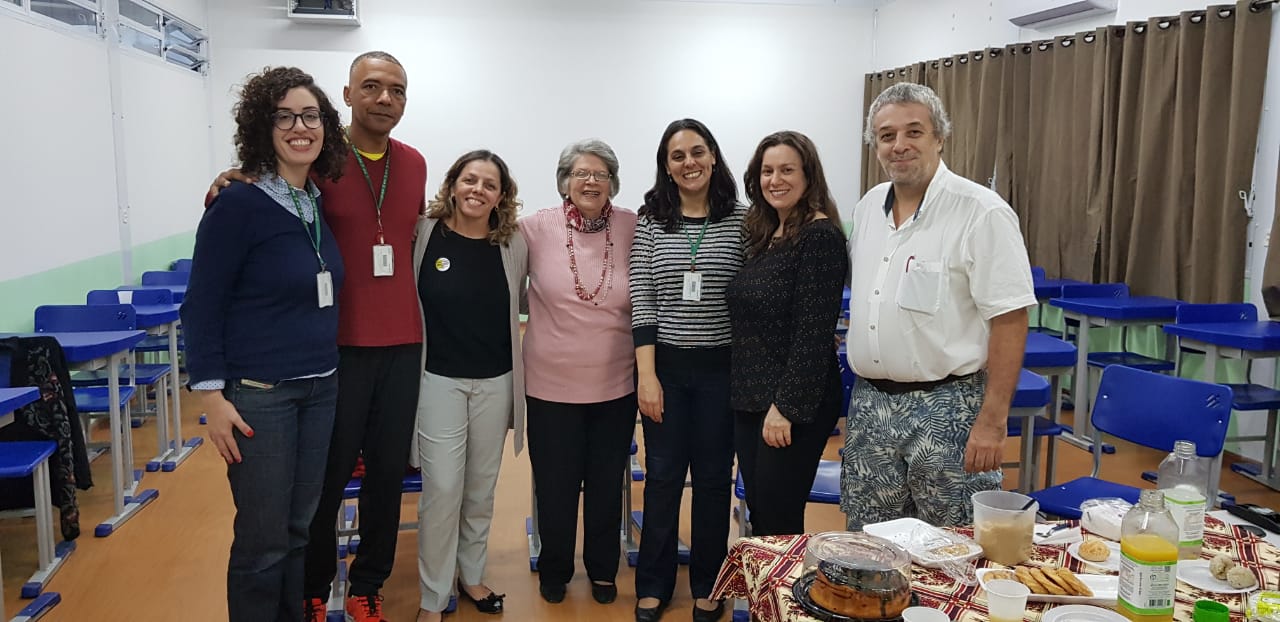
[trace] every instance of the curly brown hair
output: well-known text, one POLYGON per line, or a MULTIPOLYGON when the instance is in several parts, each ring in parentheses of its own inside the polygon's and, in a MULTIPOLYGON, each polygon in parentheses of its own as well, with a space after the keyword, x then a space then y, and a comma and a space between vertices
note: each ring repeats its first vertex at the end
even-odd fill
POLYGON ((437 194, 430 202, 427 212, 428 217, 446 220, 453 215, 455 207, 452 195, 453 188, 466 165, 474 161, 486 161, 495 165, 499 171, 501 196, 497 204, 490 214, 489 219, 490 232, 487 238, 492 245, 507 245, 517 229, 517 219, 521 203, 517 198, 518 190, 517 185, 505 161, 496 154, 488 150, 474 150, 463 155, 449 168, 437 194))
POLYGON ((342 175, 348 153, 338 113, 326 95, 310 75, 295 67, 267 67, 260 73, 249 76, 240 92, 240 100, 232 107, 237 126, 235 144, 242 171, 251 175, 276 174, 277 158, 273 142, 274 125, 271 118, 279 103, 290 90, 299 87, 307 88, 317 100, 322 117, 324 136, 320 152, 310 171, 336 182, 342 175))
POLYGON ((806 182, 806 189, 788 216, 779 243, 786 243, 794 239, 802 225, 812 220, 817 213, 824 214, 834 224, 843 231, 837 207, 828 187, 816 147, 808 137, 798 132, 790 131, 779 131, 765 137, 757 147, 744 175, 745 191, 751 203, 745 219, 747 256, 753 257, 763 252, 769 247, 773 233, 779 226, 778 213, 765 199, 761 186, 760 177, 765 151, 771 147, 783 145, 793 148, 800 156, 802 169, 806 182))

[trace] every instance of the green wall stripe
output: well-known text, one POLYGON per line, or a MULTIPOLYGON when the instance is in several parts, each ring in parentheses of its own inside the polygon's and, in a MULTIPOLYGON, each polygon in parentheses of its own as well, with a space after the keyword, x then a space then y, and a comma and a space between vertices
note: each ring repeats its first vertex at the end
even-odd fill
MULTIPOLYGON (((120 285, 123 262, 121 252, 113 252, 62 266, 38 273, 0 282, 0 300, 5 301, 0 307, 0 332, 25 332, 33 329, 33 312, 36 307, 45 304, 84 304, 86 292, 95 289, 110 289, 120 285)), ((136 246, 131 250, 135 274, 130 283, 138 283, 142 271, 167 269, 174 259, 190 256, 194 242, 194 231, 190 231, 136 246)))

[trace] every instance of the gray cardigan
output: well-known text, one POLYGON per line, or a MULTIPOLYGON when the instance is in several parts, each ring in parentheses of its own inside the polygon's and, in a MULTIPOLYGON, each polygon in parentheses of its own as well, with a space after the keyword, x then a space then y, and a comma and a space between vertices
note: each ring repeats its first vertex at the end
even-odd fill
MULTIPOLYGON (((500 247, 500 253, 509 293, 509 324, 511 337, 512 363, 512 383, 513 403, 509 427, 514 430, 513 444, 516 455, 523 451, 525 428, 525 403, 524 372, 519 317, 521 300, 526 286, 528 253, 526 242, 517 229, 508 242, 500 247)), ((414 279, 418 282, 427 244, 439 219, 425 217, 420 219, 417 229, 413 251, 414 279)), ((426 333, 424 329, 421 369, 425 369, 425 363, 428 344, 426 333)), ((417 433, 414 437, 415 450, 410 455, 417 458, 416 443, 417 433)), ((420 318, 424 316, 420 307, 420 318)))

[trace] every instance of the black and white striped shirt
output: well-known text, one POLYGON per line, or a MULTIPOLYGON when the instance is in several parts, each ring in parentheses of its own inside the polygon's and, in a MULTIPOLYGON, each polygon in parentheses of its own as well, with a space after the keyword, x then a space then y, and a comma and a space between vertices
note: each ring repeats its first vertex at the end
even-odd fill
POLYGON ((736 274, 744 261, 744 220, 746 208, 739 205, 728 217, 708 224, 696 257, 696 271, 702 275, 701 301, 683 301, 684 274, 692 269, 691 239, 696 241, 705 219, 686 218, 673 233, 664 232, 664 223, 656 222, 645 216, 639 219, 630 258, 630 287, 633 334, 636 347, 659 344, 681 348, 708 348, 730 346, 732 339, 729 316, 725 296, 726 287, 736 274))

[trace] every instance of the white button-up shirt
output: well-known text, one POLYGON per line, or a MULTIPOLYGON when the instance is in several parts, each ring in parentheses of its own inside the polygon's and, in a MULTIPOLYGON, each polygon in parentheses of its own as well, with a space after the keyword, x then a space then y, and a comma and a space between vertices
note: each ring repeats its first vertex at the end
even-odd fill
POLYGON ((847 356, 852 369, 861 377, 908 382, 930 381, 973 373, 986 367, 990 320, 999 315, 1036 304, 1028 257, 1013 209, 995 192, 950 172, 941 161, 916 214, 895 228, 892 210, 886 212, 891 183, 883 183, 870 190, 854 208, 851 245, 851 320, 847 336, 847 356))

